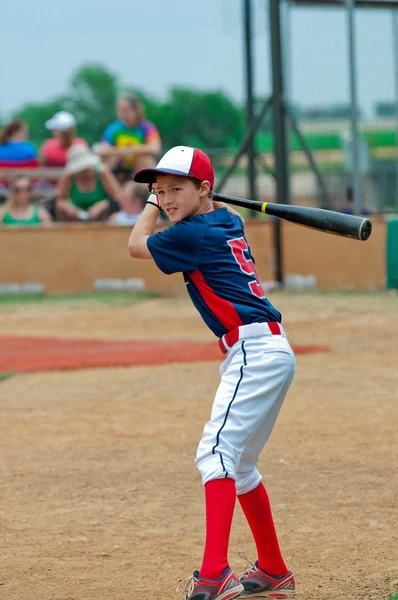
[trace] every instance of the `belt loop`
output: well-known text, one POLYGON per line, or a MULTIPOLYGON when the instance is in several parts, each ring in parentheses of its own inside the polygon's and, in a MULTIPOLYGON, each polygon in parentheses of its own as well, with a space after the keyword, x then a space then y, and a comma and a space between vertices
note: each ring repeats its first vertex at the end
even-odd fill
POLYGON ((227 352, 229 348, 226 342, 226 333, 221 339, 220 337, 218 344, 223 354, 227 354, 227 352))

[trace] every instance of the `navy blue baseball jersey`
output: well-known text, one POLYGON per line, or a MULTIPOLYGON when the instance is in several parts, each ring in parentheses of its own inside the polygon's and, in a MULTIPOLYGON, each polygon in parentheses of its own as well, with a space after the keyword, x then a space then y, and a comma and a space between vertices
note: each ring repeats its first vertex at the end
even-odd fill
POLYGON ((160 270, 167 274, 182 272, 190 297, 205 322, 217 337, 221 337, 231 330, 241 325, 271 321, 281 322, 281 315, 264 295, 263 291, 258 279, 254 261, 245 238, 242 220, 224 207, 211 212, 191 217, 149 237, 147 243, 153 258, 160 270))

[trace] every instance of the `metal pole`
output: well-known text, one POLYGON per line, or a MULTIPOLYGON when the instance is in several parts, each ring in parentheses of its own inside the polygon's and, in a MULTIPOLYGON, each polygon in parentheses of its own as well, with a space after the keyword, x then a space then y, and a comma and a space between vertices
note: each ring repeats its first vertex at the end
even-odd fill
MULTIPOLYGON (((281 0, 281 7, 282 49, 282 57, 285 76, 285 106, 290 110, 288 111, 293 112, 292 103, 292 58, 291 37, 292 33, 291 28, 291 7, 290 0, 281 0)), ((291 145, 290 147, 291 127, 290 120, 286 120, 286 135, 288 151, 290 156, 291 145)), ((288 161, 289 182, 291 181, 292 171, 290 161, 288 161)))
POLYGON ((216 187, 215 192, 221 192, 222 189, 227 181, 229 177, 235 169, 241 157, 246 153, 250 143, 254 135, 264 118, 268 111, 272 105, 272 96, 264 104, 260 112, 254 119, 251 124, 249 128, 247 129, 246 134, 231 164, 216 187))
MULTIPOLYGON (((244 0, 244 21, 245 43, 245 65, 246 87, 246 122, 248 128, 252 124, 254 117, 253 79, 253 63, 252 40, 252 0, 244 0)), ((257 201, 256 173, 255 158, 255 149, 254 136, 253 134, 247 149, 247 155, 248 163, 247 168, 248 188, 249 198, 257 201)), ((254 218, 257 216, 255 211, 250 211, 250 216, 254 218)))
POLYGON ((348 33, 349 59, 350 91, 351 117, 352 151, 352 182, 354 205, 354 210, 355 214, 360 214, 361 175, 360 171, 359 140, 357 97, 356 74, 355 32, 354 15, 354 0, 346 0, 348 33))
MULTIPOLYGON (((276 190, 277 202, 288 204, 290 199, 289 188, 289 155, 286 126, 286 117, 284 103, 284 88, 283 65, 281 34, 280 0, 269 0, 270 33, 271 41, 272 75, 273 103, 273 134, 275 161, 276 183, 276 190)), ((278 283, 283 284, 283 265, 282 246, 281 225, 280 221, 276 218, 274 231, 275 237, 274 241, 275 247, 275 278, 278 283)))
POLYGON ((290 124, 295 134, 298 139, 303 150, 306 155, 313 172, 317 180, 320 189, 322 194, 322 207, 325 208, 332 209, 332 203, 328 195, 322 175, 315 161, 310 148, 307 143, 298 126, 293 114, 292 108, 290 106, 287 111, 290 120, 290 124))
POLYGON ((398 207, 398 10, 392 10, 392 23, 393 45, 394 64, 395 86, 395 107, 396 129, 396 137, 395 144, 397 149, 396 162, 396 191, 395 206, 398 207))
POLYGON ((292 94, 292 46, 291 41, 292 37, 291 18, 291 14, 292 6, 290 0, 283 0, 281 4, 282 14, 282 25, 283 45, 282 49, 283 55, 283 61, 285 76, 285 98, 289 106, 291 104, 292 94))

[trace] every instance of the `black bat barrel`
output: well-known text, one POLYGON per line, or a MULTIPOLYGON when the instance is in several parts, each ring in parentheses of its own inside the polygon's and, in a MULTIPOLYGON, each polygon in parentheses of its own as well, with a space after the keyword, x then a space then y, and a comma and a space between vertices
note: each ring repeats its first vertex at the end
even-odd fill
POLYGON ((310 207, 272 203, 266 203, 256 202, 252 200, 232 197, 214 193, 214 199, 234 205, 247 208, 273 216, 320 231, 342 236, 358 240, 365 241, 370 237, 372 229, 372 225, 371 220, 361 217, 328 210, 310 207))
POLYGON ((344 214, 339 212, 316 208, 299 206, 281 205, 274 203, 264 203, 264 207, 262 211, 270 215, 279 217, 289 221, 319 230, 324 232, 331 233, 358 240, 365 241, 369 238, 372 228, 371 220, 362 217, 344 214))

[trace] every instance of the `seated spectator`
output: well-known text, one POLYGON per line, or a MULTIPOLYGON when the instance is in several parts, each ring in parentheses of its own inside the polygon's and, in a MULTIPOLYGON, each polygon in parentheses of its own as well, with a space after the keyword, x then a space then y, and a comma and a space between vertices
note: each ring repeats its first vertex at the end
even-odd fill
POLYGON ((149 195, 148 187, 145 185, 131 181, 125 184, 122 189, 119 196, 119 202, 121 210, 112 214, 109 220, 112 223, 118 225, 135 225, 145 206, 146 201, 149 195))
POLYGON ((27 141, 28 135, 28 127, 24 122, 18 119, 12 119, 0 132, 0 167, 38 167, 37 151, 33 143, 27 141))
POLYGON ((65 167, 67 160, 67 153, 69 148, 74 145, 88 145, 85 140, 76 136, 76 118, 69 112, 62 111, 56 113, 50 120, 46 121, 45 126, 47 129, 51 130, 53 134, 53 138, 47 139, 42 145, 40 149, 40 161, 43 166, 50 167, 65 167))
POLYGON ((32 184, 30 178, 23 175, 17 175, 14 179, 11 186, 8 199, 5 204, 0 207, 0 224, 7 226, 31 226, 35 227, 43 224, 47 224, 52 221, 51 217, 47 210, 42 206, 33 202, 32 191, 32 184))
MULTIPOLYGON (((353 193, 353 189, 349 186, 346 191, 346 204, 342 208, 340 212, 350 215, 355 215, 355 210, 353 193)), ((364 216, 369 216, 373 214, 372 211, 365 207, 361 207, 359 215, 364 216)))
POLYGON ((155 126, 145 119, 145 113, 140 99, 133 95, 126 94, 120 96, 117 102, 117 112, 118 120, 109 125, 104 133, 102 142, 99 146, 97 151, 100 155, 112 169, 122 166, 134 172, 142 168, 149 168, 155 166, 155 157, 161 152, 161 142, 159 134, 155 126))
POLYGON ((341 208, 340 212, 351 215, 355 214, 354 213, 354 204, 353 191, 351 187, 346 188, 346 194, 345 201, 346 201, 345 205, 341 208))
POLYGON ((106 219, 109 215, 110 200, 118 201, 121 188, 115 177, 106 165, 103 165, 99 157, 89 148, 83 145, 74 145, 68 151, 68 157, 64 173, 60 178, 56 207, 58 220, 75 221, 93 221, 106 219))
POLYGON ((128 169, 121 164, 119 164, 119 165, 112 169, 112 171, 121 186, 124 186, 127 182, 132 181, 132 173, 131 169, 128 169))

